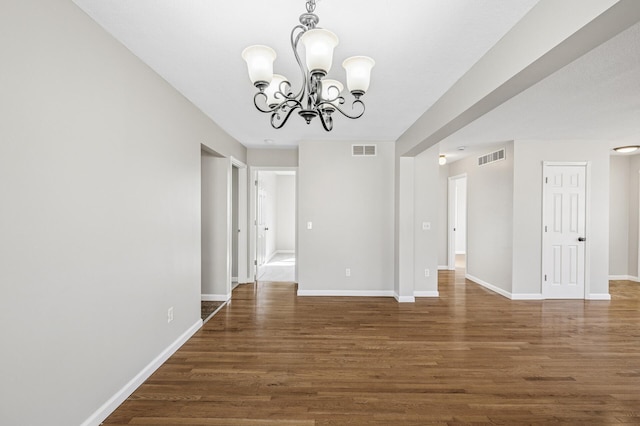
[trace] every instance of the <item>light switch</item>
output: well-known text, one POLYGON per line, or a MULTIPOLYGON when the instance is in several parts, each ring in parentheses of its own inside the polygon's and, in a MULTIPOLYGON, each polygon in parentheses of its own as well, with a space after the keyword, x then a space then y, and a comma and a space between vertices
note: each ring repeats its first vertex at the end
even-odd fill
POLYGON ((431 229, 431 225, 430 222, 423 222, 422 225, 422 229, 425 230, 429 230, 431 229))
POLYGON ((307 223, 307 229, 310 230, 313 228, 313 225, 311 221, 310 221, 308 222, 307 223))

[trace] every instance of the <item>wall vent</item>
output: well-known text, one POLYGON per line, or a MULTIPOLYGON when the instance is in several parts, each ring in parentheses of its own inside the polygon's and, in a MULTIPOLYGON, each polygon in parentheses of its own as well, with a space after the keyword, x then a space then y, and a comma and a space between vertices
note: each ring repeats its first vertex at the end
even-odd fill
POLYGON ((506 158, 506 152, 505 147, 499 150, 482 156, 478 157, 478 166, 483 166, 495 162, 503 160, 506 158))
POLYGON ((352 145, 352 156, 376 156, 376 145, 352 145))

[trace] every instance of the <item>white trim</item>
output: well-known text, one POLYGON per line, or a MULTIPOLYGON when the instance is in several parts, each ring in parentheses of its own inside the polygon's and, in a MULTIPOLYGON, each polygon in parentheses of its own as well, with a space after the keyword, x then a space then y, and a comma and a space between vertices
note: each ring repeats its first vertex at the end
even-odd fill
POLYGON ((440 270, 449 270, 449 269, 448 265, 438 265, 437 269, 440 270))
POLYGON ((395 297, 394 291, 369 291, 347 290, 298 290, 297 293, 298 296, 331 296, 340 297, 344 296, 351 297, 395 297))
POLYGON ((637 282, 640 282, 640 278, 629 275, 610 275, 608 279, 611 280, 625 280, 637 282))
POLYGON ((231 299, 231 293, 230 293, 226 295, 222 294, 201 294, 201 301, 211 301, 222 302, 226 302, 231 299))
POLYGON ((455 251, 455 253, 456 255, 461 254, 466 254, 466 251, 455 251))
POLYGON ((610 294, 606 293, 592 293, 588 295, 587 299, 590 300, 602 300, 607 301, 611 300, 611 298, 610 294))
POLYGON ((512 299, 510 300, 545 300, 542 294, 540 293, 533 293, 529 294, 525 293, 520 293, 514 294, 512 293, 510 298, 512 299))
POLYGON ((507 298, 512 299, 512 294, 509 292, 496 286, 486 282, 478 278, 468 274, 467 275, 466 273, 465 278, 490 290, 503 296, 507 298))
POLYGON ((295 250, 277 250, 276 249, 275 254, 295 254, 295 250))
POLYGON ((234 283, 238 283, 238 277, 231 277, 231 280, 232 284, 234 283))
POLYGON ((400 296, 396 293, 394 293, 394 296, 393 296, 398 303, 415 303, 415 297, 413 296, 400 296))
POLYGON ((98 426, 114 411, 147 379, 172 355, 194 334, 202 327, 203 321, 199 318, 195 324, 190 327, 137 374, 125 385, 84 421, 80 426, 98 426))
POLYGON ((437 291, 414 291, 414 297, 439 297, 439 292, 437 291))

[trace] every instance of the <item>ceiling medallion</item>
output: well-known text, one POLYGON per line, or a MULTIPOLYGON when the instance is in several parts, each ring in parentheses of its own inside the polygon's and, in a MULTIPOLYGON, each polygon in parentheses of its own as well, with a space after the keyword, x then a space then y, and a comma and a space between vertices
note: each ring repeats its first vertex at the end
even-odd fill
POLYGON ((355 99, 351 105, 352 113, 344 112, 341 106, 346 100, 340 95, 344 88, 343 84, 336 80, 325 78, 331 68, 334 48, 338 45, 338 37, 330 31, 316 27, 320 19, 314 13, 317 0, 307 0, 306 5, 307 12, 299 17, 300 25, 295 26, 291 33, 291 46, 300 69, 303 83, 299 90, 295 93, 291 90, 291 85, 285 76, 273 74, 273 62, 276 57, 275 51, 269 47, 261 45, 248 46, 242 53, 242 57, 247 63, 250 78, 255 87, 259 90, 254 96, 254 104, 260 112, 271 114, 271 125, 276 129, 282 128, 294 111, 298 110, 298 114, 305 119, 308 125, 317 115, 326 131, 331 131, 333 127, 333 114, 336 110, 349 119, 358 119, 365 113, 365 106, 361 99, 369 87, 371 70, 375 64, 374 60, 365 56, 357 56, 346 59, 342 64, 346 71, 347 87, 355 99), (305 49, 305 64, 301 61, 297 46, 301 43, 305 49))

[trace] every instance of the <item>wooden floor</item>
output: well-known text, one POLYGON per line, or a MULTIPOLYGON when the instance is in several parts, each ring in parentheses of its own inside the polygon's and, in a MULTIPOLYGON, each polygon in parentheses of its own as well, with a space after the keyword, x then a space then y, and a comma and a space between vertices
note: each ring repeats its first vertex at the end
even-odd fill
POLYGON ((296 298, 293 284, 243 285, 234 290, 232 302, 223 308, 163 366, 106 420, 104 424, 207 425, 316 425, 535 424, 640 424, 640 284, 621 281, 611 283, 612 301, 510 301, 447 271, 440 274, 440 299, 420 299, 414 304, 399 304, 391 298, 296 298))

